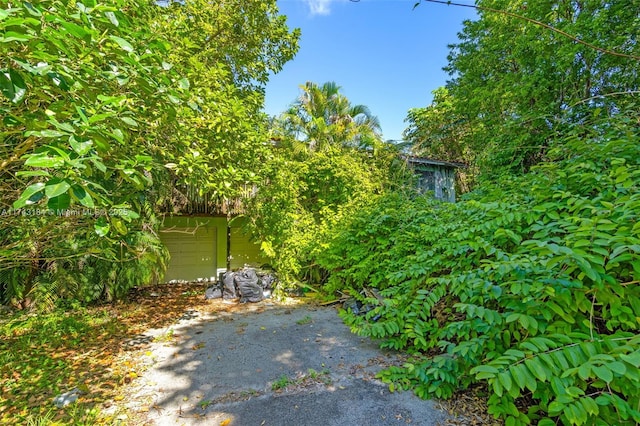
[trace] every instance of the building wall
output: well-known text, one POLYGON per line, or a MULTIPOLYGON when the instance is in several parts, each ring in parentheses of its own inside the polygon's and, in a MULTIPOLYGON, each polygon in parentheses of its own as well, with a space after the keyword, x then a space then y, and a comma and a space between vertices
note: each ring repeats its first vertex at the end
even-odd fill
POLYGON ((251 239, 250 236, 245 235, 242 231, 241 225, 234 221, 231 225, 231 245, 230 243, 231 256, 230 265, 232 269, 237 269, 247 265, 258 267, 269 262, 262 254, 260 250, 260 245, 251 239))
POLYGON ((415 173, 418 175, 418 187, 422 192, 433 191, 435 198, 445 201, 451 202, 455 202, 455 169, 445 166, 420 164, 414 166, 415 173))
MULTIPOLYGON (((161 224, 160 235, 161 239, 169 249, 171 256, 166 274, 162 282, 168 282, 172 280, 179 280, 216 279, 220 272, 226 271, 227 257, 227 217, 187 216, 165 216, 161 224)), ((265 263, 265 259, 260 256, 259 245, 241 232, 242 220, 236 219, 231 222, 231 265, 232 269, 241 267, 245 264, 255 264, 259 265, 265 263)))

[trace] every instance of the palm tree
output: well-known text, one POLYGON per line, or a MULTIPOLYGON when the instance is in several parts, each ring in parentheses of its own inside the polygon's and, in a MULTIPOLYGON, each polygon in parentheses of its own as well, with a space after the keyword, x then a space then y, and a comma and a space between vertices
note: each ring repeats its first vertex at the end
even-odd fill
POLYGON ((304 143, 309 151, 324 150, 337 147, 350 147, 360 149, 372 149, 382 143, 380 123, 377 117, 371 114, 370 110, 365 105, 351 105, 348 99, 339 92, 340 88, 335 82, 327 82, 320 86, 315 83, 309 82, 301 86, 302 92, 300 96, 285 113, 281 116, 280 121, 285 133, 291 135, 297 140, 304 143))

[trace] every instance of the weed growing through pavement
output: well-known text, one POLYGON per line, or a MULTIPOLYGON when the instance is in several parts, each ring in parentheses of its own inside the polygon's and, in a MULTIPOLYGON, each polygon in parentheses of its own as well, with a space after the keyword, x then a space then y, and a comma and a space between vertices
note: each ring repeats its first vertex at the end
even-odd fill
POLYGON ((313 322, 312 318, 308 315, 303 318, 297 321, 296 320, 296 324, 301 325, 305 325, 310 323, 313 322))

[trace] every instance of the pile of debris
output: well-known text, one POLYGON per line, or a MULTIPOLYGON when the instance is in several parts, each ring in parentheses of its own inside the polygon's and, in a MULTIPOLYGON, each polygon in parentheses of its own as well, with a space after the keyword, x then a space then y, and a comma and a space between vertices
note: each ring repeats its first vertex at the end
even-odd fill
MULTIPOLYGON (((384 299, 380 294, 377 289, 373 288, 370 289, 366 287, 362 289, 357 298, 352 296, 340 299, 343 309, 357 316, 364 315, 373 310, 377 306, 383 304, 384 299)), ((381 316, 378 314, 371 318, 371 321, 375 322, 379 320, 381 316)))
POLYGON ((236 271, 228 271, 222 274, 219 281, 206 289, 205 294, 206 299, 222 298, 226 300, 232 300, 239 299, 240 303, 253 302, 257 302, 270 297, 277 283, 277 277, 273 271, 267 271, 249 267, 245 267, 236 271))

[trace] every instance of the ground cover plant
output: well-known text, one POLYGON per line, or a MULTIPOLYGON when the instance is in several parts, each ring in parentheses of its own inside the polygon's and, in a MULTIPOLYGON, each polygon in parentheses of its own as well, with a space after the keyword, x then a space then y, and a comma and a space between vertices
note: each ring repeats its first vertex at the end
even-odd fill
POLYGON ((347 293, 373 307, 366 315, 342 314, 356 333, 381 340, 383 346, 408 352, 413 356, 403 367, 391 367, 380 375, 394 389, 413 389, 419 396, 448 398, 458 390, 483 382, 489 390, 489 412, 511 424, 635 424, 640 421, 640 227, 640 153, 637 130, 610 119, 605 127, 593 126, 590 131, 579 125, 549 153, 550 158, 525 176, 504 178, 493 185, 486 184, 458 204, 444 204, 422 197, 408 197, 395 194, 380 198, 343 228, 319 262, 332 273, 326 290, 347 293), (365 297, 360 293, 364 287, 378 289, 378 297, 365 297))
POLYGON ((79 425, 112 424, 118 420, 103 414, 104 409, 121 399, 121 388, 137 377, 141 367, 140 359, 145 357, 143 347, 129 346, 129 342, 147 329, 164 327, 176 322, 188 309, 221 309, 203 298, 204 285, 173 284, 147 287, 130 291, 127 302, 86 308, 78 304, 60 306, 52 312, 28 315, 21 313, 3 313, 0 318, 0 424, 68 424, 79 425), (77 403, 58 409, 53 404, 53 398, 74 388, 82 391, 77 403))

